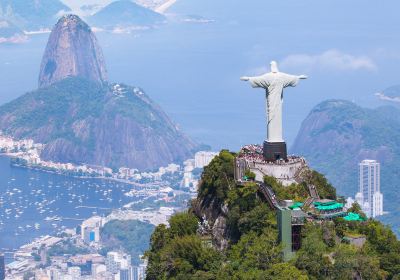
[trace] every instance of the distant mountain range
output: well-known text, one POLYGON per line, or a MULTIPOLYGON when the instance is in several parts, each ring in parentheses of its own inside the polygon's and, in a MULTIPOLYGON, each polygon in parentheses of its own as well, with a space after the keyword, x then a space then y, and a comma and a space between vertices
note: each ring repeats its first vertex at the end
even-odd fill
POLYGON ((23 31, 15 25, 12 23, 6 20, 0 20, 0 43, 17 43, 25 41, 27 39, 23 31))
POLYGON ((400 85, 394 85, 376 94, 381 100, 385 101, 394 102, 393 104, 398 103, 396 104, 400 105, 400 85))
POLYGON ((36 142, 46 144, 41 156, 43 159, 58 162, 83 163, 117 168, 122 166, 144 170, 154 169, 172 162, 179 162, 192 156, 198 146, 182 133, 158 105, 153 102, 140 88, 108 82, 105 64, 96 39, 89 26, 77 16, 67 15, 61 18, 53 29, 43 58, 39 83, 40 89, 26 94, 7 104, 0 107, 0 130, 18 139, 31 138, 36 142))
POLYGON ((18 28, 25 31, 36 31, 40 29, 50 28, 61 14, 69 11, 71 9, 58 0, 0 0, 0 19, 5 20, 16 26, 18 28))
POLYGON ((400 198, 398 187, 400 175, 400 109, 390 106, 380 107, 376 109, 363 108, 351 102, 343 100, 328 100, 316 106, 303 122, 291 151, 296 154, 305 156, 310 163, 312 167, 325 174, 330 181, 336 186, 339 194, 353 197, 358 189, 358 163, 365 159, 376 159, 382 164, 381 171, 381 186, 384 197, 385 210, 393 214, 381 218, 397 226, 395 230, 399 233, 400 220, 394 217, 400 210, 398 202, 400 198))
POLYGON ((88 18, 88 22, 93 26, 102 28, 106 29, 123 28, 128 28, 132 26, 147 26, 152 25, 163 22, 166 18, 162 15, 153 11, 153 10, 146 8, 128 0, 119 0, 111 3, 92 16, 88 18))
MULTIPOLYGON (((48 30, 52 28, 56 20, 62 15, 72 11, 71 9, 60 0, 0 0, 0 43, 5 42, 19 42, 26 38, 26 34, 39 31, 48 30)), ((86 20, 94 26, 105 30, 124 29, 128 30, 138 26, 152 26, 156 24, 164 22, 166 19, 163 15, 158 13, 147 7, 139 5, 132 1, 126 0, 117 0, 103 7, 98 5, 86 5, 82 4, 80 8, 86 16, 86 20), (97 12, 92 16, 90 10, 94 7, 96 7, 97 12)), ((140 4, 145 4, 150 7, 156 7, 166 2, 164 1, 146 1, 140 4)))

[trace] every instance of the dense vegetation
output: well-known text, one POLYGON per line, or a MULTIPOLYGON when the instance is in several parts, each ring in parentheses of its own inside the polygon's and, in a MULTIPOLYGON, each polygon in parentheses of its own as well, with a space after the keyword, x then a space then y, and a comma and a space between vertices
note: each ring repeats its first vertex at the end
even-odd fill
POLYGON ((46 144, 41 154, 42 159, 57 162, 68 162, 78 164, 84 163, 113 168, 124 166, 146 170, 187 159, 196 149, 196 144, 179 131, 177 127, 161 109, 143 91, 138 88, 120 84, 101 84, 79 77, 70 77, 51 85, 26 94, 0 107, 0 128, 4 134, 19 139, 32 139, 36 142, 46 144))
POLYGON ((399 200, 400 194, 397 189, 400 172, 398 167, 400 163, 400 129, 400 110, 395 107, 386 106, 373 109, 363 108, 349 101, 341 100, 329 100, 323 102, 315 107, 304 121, 292 149, 293 153, 305 156, 313 168, 325 174, 342 195, 354 196, 358 188, 358 163, 366 158, 377 159, 381 164, 381 188, 384 195, 385 210, 390 213, 379 218, 392 226, 400 237, 400 221, 396 215, 400 210, 399 200))
POLYGON ((12 114, 13 120, 5 130, 6 133, 10 134, 24 126, 24 133, 19 136, 26 138, 36 136, 36 131, 49 123, 56 128, 53 133, 44 138, 46 142, 63 137, 77 144, 88 144, 96 140, 89 137, 94 137, 94 135, 87 136, 86 143, 81 143, 81 139, 75 133, 73 123, 89 119, 106 118, 111 118, 118 114, 125 117, 132 118, 141 125, 148 126, 156 130, 161 130, 160 133, 172 133, 164 123, 164 116, 162 112, 155 109, 155 105, 152 102, 143 92, 136 94, 133 87, 122 85, 119 91, 120 96, 113 92, 113 85, 100 85, 94 82, 78 77, 69 77, 49 87, 43 88, 26 94, 0 107, 0 114, 5 115, 12 114))
MULTIPOLYGON (((223 150, 203 172, 198 198, 203 208, 208 204, 215 208, 222 207, 227 209, 228 246, 226 250, 217 250, 213 244, 213 232, 205 230, 204 218, 196 216, 193 206, 185 213, 172 216, 169 229, 164 225, 158 226, 152 234, 150 248, 146 254, 149 260, 147 279, 287 279, 355 279, 400 279, 400 244, 390 228, 383 226, 379 221, 369 220, 362 222, 348 222, 341 218, 332 221, 318 222, 307 222, 302 232, 302 247, 290 262, 283 262, 278 236, 275 212, 270 209, 258 193, 256 184, 251 182, 243 186, 237 186, 233 179, 233 166, 234 154, 223 150), (350 240, 358 237, 365 240, 363 245, 355 246, 350 240)), ((303 199, 306 194, 306 185, 302 184, 285 189, 271 177, 266 179, 282 199, 295 198, 303 199)), ((335 189, 318 173, 312 172, 309 178, 323 196, 336 198, 335 189)), ((359 206, 355 205, 351 211, 360 212, 359 206)))
POLYGON ((102 242, 104 246, 102 250, 102 253, 106 254, 106 252, 114 250, 118 250, 122 249, 129 253, 132 257, 132 262, 136 264, 140 261, 137 256, 141 255, 148 249, 149 243, 149 237, 154 229, 154 226, 150 224, 135 220, 122 221, 118 220, 114 220, 109 222, 102 228, 101 235, 102 242))
POLYGON ((67 241, 65 240, 51 247, 47 252, 49 256, 55 256, 70 255, 74 256, 80 254, 86 254, 90 252, 87 248, 79 246, 74 242, 76 241, 67 241))

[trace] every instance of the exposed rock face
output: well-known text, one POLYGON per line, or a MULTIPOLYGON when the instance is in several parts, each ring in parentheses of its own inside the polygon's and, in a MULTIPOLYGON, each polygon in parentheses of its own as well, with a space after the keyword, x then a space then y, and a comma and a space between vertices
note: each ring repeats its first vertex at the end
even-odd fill
POLYGON ((215 199, 206 198, 208 199, 197 199, 193 201, 192 208, 194 212, 199 218, 207 220, 211 228, 210 234, 212 237, 213 243, 216 248, 221 251, 226 250, 229 245, 229 241, 231 237, 231 233, 227 225, 228 213, 229 211, 227 206, 221 204, 215 199))
POLYGON ((179 162, 192 156, 198 146, 184 135, 162 110, 140 88, 119 84, 111 84, 106 81, 106 70, 102 53, 96 39, 89 26, 76 16, 69 15, 61 18, 51 33, 41 66, 38 90, 28 93, 13 101, 0 107, 0 130, 18 139, 31 138, 36 142, 46 144, 41 156, 45 160, 60 162, 82 163, 116 168, 121 167, 136 168, 142 170, 154 169, 172 162, 179 162))
POLYGON ((61 18, 52 30, 41 64, 39 79, 39 87, 43 88, 68 77, 82 77, 100 84, 108 79, 103 55, 96 38, 90 27, 77 16, 73 15, 66 15, 61 18))
MULTIPOLYGON (((329 180, 337 187, 338 193, 348 196, 354 196, 358 190, 359 162, 365 159, 377 159, 381 164, 381 190, 384 196, 384 209, 390 213, 379 218, 398 229, 400 223, 397 214, 399 209, 398 204, 400 197, 398 186, 400 159, 400 110, 396 107, 386 106, 373 109, 362 108, 351 102, 342 100, 329 100, 317 105, 303 122, 291 151, 292 153, 305 156, 311 167, 325 174, 329 180)), ((395 99, 396 93, 395 88, 386 91, 387 96, 395 99)))
MULTIPOLYGON (((303 122, 291 151, 296 154, 305 156, 312 167, 325 174, 332 183, 337 186, 338 192, 347 195, 353 195, 357 189, 358 171, 358 163, 362 160, 367 158, 379 160, 384 165, 391 165, 400 158, 400 150, 397 144, 400 139, 400 134, 398 128, 400 124, 400 111, 392 107, 383 107, 376 109, 370 109, 362 108, 351 102, 342 100, 330 100, 317 105, 303 122)), ((388 169, 381 170, 388 173, 388 169)))
POLYGON ((68 78, 53 85, 27 94, 7 104, 0 107, 0 129, 9 135, 19 138, 31 138, 37 142, 47 144, 42 154, 43 159, 59 162, 83 163, 117 168, 123 166, 143 170, 154 169, 172 162, 178 162, 191 157, 196 145, 178 129, 165 113, 139 88, 116 84, 108 84, 100 85, 92 81, 74 77, 68 78))

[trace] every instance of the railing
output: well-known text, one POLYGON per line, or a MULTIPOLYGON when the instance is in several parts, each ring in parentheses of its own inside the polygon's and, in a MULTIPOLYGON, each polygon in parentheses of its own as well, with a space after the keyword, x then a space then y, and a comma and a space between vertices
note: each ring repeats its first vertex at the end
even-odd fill
POLYGON ((265 184, 263 183, 258 183, 259 188, 261 192, 267 200, 270 205, 270 207, 276 209, 281 209, 282 207, 280 205, 278 200, 277 199, 275 194, 272 189, 265 184))

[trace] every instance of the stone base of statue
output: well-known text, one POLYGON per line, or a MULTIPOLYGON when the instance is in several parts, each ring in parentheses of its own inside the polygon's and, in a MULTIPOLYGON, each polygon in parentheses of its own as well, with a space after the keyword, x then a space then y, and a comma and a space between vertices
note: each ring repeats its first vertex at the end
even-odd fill
MULTIPOLYGON (((238 154, 235 161, 235 177, 236 181, 241 182, 246 181, 246 172, 249 171, 253 172, 256 176, 256 181, 263 182, 265 176, 274 177, 285 186, 289 186, 294 183, 298 184, 303 181, 302 176, 303 170, 308 170, 308 166, 306 161, 304 158, 292 155, 287 157, 287 160, 266 160, 263 153, 264 147, 261 145, 247 145, 242 147, 241 151, 238 154)), ((281 142, 279 146, 283 147, 281 142)))
POLYGON ((287 160, 287 147, 285 142, 270 142, 264 141, 263 147, 263 151, 264 159, 267 161, 287 160))

